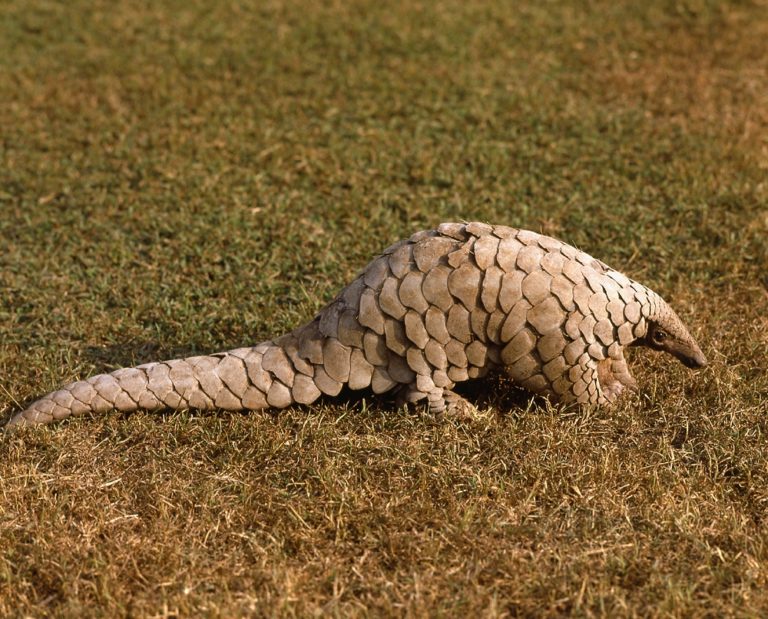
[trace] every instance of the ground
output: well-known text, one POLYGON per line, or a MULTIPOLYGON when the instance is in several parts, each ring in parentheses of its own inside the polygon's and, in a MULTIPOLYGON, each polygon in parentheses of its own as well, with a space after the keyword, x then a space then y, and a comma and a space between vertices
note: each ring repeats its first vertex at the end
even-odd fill
POLYGON ((116 414, 0 436, 0 616, 556 616, 755 616, 768 613, 768 243, 768 7, 763 1, 539 2, 239 2, 235 0, 140 2, 7 0, 0 25, 0 419, 62 383, 120 366, 253 344, 305 322, 380 249, 411 232, 451 220, 480 220, 543 231, 572 243, 659 292, 678 310, 711 362, 698 374, 649 351, 634 350, 630 362, 641 389, 610 410, 557 409, 495 378, 464 390, 482 409, 476 419, 444 419, 396 409, 390 401, 363 393, 277 413, 116 414))

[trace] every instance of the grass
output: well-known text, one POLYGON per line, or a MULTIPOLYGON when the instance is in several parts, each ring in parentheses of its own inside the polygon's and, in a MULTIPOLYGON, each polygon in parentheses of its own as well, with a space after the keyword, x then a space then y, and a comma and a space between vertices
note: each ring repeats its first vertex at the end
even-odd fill
POLYGON ((648 352, 635 351, 631 362, 642 389, 611 410, 563 411, 527 397, 498 378, 467 388, 484 411, 473 421, 445 420, 395 410, 386 399, 352 396, 273 414, 137 414, 78 419, 45 429, 0 436, 0 616, 558 616, 756 616, 768 613, 768 317, 768 6, 763 1, 543 2, 293 2, 69 2, 6 0, 0 26, 0 418, 61 383, 120 366, 255 343, 306 321, 378 250, 411 232, 449 220, 483 220, 540 230, 566 239, 657 290, 678 309, 712 361, 698 375, 648 352))

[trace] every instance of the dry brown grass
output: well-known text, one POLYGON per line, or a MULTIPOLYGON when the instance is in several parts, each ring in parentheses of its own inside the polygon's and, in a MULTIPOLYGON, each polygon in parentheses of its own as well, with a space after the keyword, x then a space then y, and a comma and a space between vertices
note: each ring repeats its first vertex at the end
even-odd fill
POLYGON ((754 158, 760 167, 768 170, 768 45, 768 4, 763 2, 736 4, 689 1, 672 5, 637 8, 636 14, 617 20, 591 41, 578 41, 574 46, 577 58, 592 69, 592 78, 580 84, 584 88, 593 88, 603 101, 640 107, 649 116, 666 122, 670 121, 684 130, 707 134, 726 142, 729 149, 743 152, 754 158), (641 19, 650 21, 643 33, 638 26, 641 19))
POLYGON ((484 413, 470 422, 395 411, 388 400, 351 397, 275 414, 141 414, 75 420, 50 428, 0 436, 0 616, 609 616, 760 616, 768 613, 768 421, 768 183, 766 179, 766 6, 764 2, 528 2, 509 7, 489 2, 272 2, 55 3, 8 1, 0 27, 0 401, 0 418, 61 382, 124 365, 253 343, 306 321, 379 247, 442 220, 479 219, 545 230, 575 243, 661 292, 684 316, 712 362, 698 375, 645 351, 630 359, 642 390, 611 410, 560 410, 529 398, 498 378, 466 389, 484 413))

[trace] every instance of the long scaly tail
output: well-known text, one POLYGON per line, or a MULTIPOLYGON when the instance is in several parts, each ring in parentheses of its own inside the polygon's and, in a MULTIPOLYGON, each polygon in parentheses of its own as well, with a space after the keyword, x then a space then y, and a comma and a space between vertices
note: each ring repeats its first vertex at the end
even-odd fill
POLYGON ((266 341, 254 347, 238 349, 222 353, 146 364, 131 368, 125 368, 72 383, 36 401, 9 421, 7 427, 47 423, 83 413, 102 413, 112 410, 127 411, 195 408, 201 410, 254 410, 268 407, 283 408, 295 403, 310 404, 322 394, 316 383, 316 368, 299 357, 297 353, 298 338, 295 332, 273 341, 266 341))

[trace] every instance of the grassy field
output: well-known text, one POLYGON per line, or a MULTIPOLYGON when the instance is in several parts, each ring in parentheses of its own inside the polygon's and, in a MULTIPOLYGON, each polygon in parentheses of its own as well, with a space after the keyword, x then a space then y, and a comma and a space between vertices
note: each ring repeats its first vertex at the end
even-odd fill
POLYGON ((630 361, 642 389, 611 410, 558 410, 496 379, 466 388, 483 410, 475 420, 444 420, 395 409, 390 401, 365 394, 273 414, 138 414, 76 419, 54 427, 0 436, 0 616, 112 617, 241 616, 755 616, 768 614, 768 3, 761 1, 541 2, 324 2, 211 0, 148 2, 4 0, 0 16, 0 421, 23 404, 67 381, 131 364, 253 344, 305 322, 380 249, 413 231, 451 220, 479 220, 530 228, 563 238, 660 292, 679 311, 711 361, 699 374, 647 351, 635 350, 630 361))

